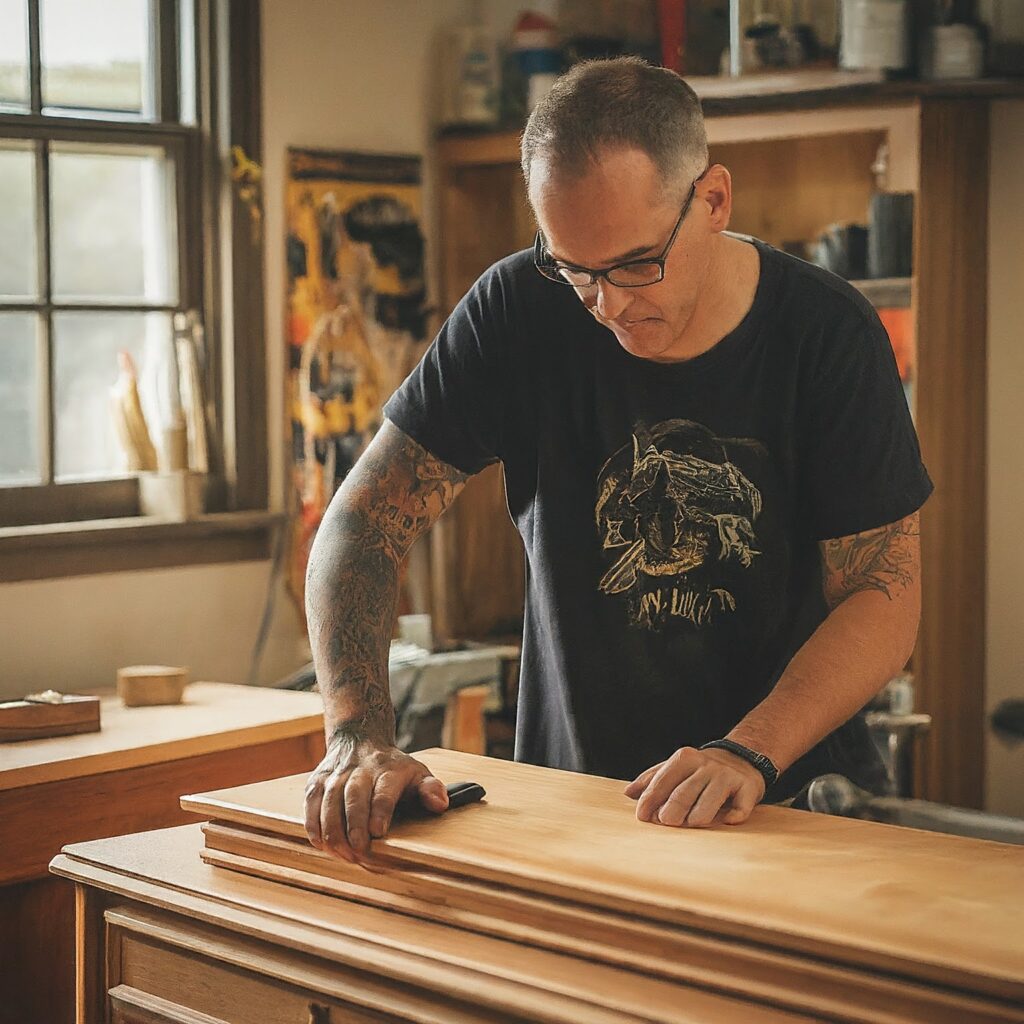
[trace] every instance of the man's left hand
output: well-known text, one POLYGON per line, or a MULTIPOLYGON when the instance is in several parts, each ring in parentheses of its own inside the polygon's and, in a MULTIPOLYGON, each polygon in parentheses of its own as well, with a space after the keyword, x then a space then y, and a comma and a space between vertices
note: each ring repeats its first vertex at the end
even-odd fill
POLYGON ((638 800, 636 815, 638 820, 672 826, 705 827, 715 823, 740 824, 746 820, 765 793, 764 779, 756 769, 741 758, 721 749, 699 750, 691 746, 679 749, 667 760, 648 769, 627 786, 625 795, 638 800))

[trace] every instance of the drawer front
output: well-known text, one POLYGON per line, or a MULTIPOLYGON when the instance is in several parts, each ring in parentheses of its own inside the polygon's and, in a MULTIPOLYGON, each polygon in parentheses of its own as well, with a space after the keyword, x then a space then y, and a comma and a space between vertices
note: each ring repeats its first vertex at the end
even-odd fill
MULTIPOLYGON (((226 1024, 223 1020, 208 1015, 148 994, 126 985, 120 985, 110 990, 110 1024, 226 1024)), ((331 1020, 331 1009, 324 1004, 310 1003, 309 1024, 323 1024, 331 1020)))
POLYGON ((110 1024, 224 1024, 223 1021, 151 995, 126 985, 118 985, 108 993, 110 1011, 109 1016, 110 1024))
POLYGON ((212 960, 198 953, 127 934, 118 935, 119 957, 117 984, 108 991, 112 1024, 261 1024, 382 1024, 410 1020, 406 1017, 383 1014, 346 1004, 260 974, 256 960, 248 970, 212 960))
POLYGON ((106 995, 106 1020, 115 1024, 537 1024, 621 1024, 642 1018, 517 981, 487 975, 375 944, 358 941, 348 948, 351 958, 319 956, 319 941, 308 936, 301 945, 269 942, 259 935, 133 903, 106 907, 102 914, 105 928, 103 985, 96 991, 106 995))

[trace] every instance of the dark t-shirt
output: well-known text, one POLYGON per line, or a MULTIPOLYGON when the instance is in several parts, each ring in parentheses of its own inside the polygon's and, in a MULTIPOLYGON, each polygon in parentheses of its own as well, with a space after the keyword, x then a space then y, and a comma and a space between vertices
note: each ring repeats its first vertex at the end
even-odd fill
MULTIPOLYGON (((825 616, 818 541, 865 531, 899 520, 921 507, 931 490, 887 335, 872 307, 843 280, 755 241, 762 265, 753 305, 738 327, 707 352, 683 363, 659 364, 632 356, 587 311, 572 290, 538 275, 528 251, 512 255, 489 269, 462 300, 421 362, 384 408, 388 419, 434 455, 469 475, 498 459, 503 463, 510 511, 525 544, 527 593, 516 745, 516 760, 627 779, 679 749, 722 737, 769 692, 790 659, 825 616)), ((836 769, 876 789, 878 760, 858 719, 828 738, 785 774, 769 796, 780 800, 816 774, 836 769)))

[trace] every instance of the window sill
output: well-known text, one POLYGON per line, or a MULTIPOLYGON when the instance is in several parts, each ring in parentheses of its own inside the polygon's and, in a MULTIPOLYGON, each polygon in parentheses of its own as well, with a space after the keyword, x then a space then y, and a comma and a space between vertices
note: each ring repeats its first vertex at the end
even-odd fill
POLYGON ((208 514, 189 521, 177 522, 140 517, 0 528, 0 583, 212 563, 263 560, 270 557, 272 532, 284 523, 285 515, 265 510, 208 514))

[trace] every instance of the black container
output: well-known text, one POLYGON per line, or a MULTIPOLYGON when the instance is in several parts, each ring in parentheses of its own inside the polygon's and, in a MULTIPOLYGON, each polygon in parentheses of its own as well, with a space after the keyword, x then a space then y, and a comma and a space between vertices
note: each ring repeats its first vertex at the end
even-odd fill
POLYGON ((913 243, 913 193, 879 193, 873 196, 870 202, 867 261, 867 277, 872 278, 903 278, 911 276, 913 243))
POLYGON ((867 230, 863 225, 849 224, 836 224, 829 227, 818 239, 812 248, 812 262, 848 280, 862 279, 866 273, 867 249, 867 230))

